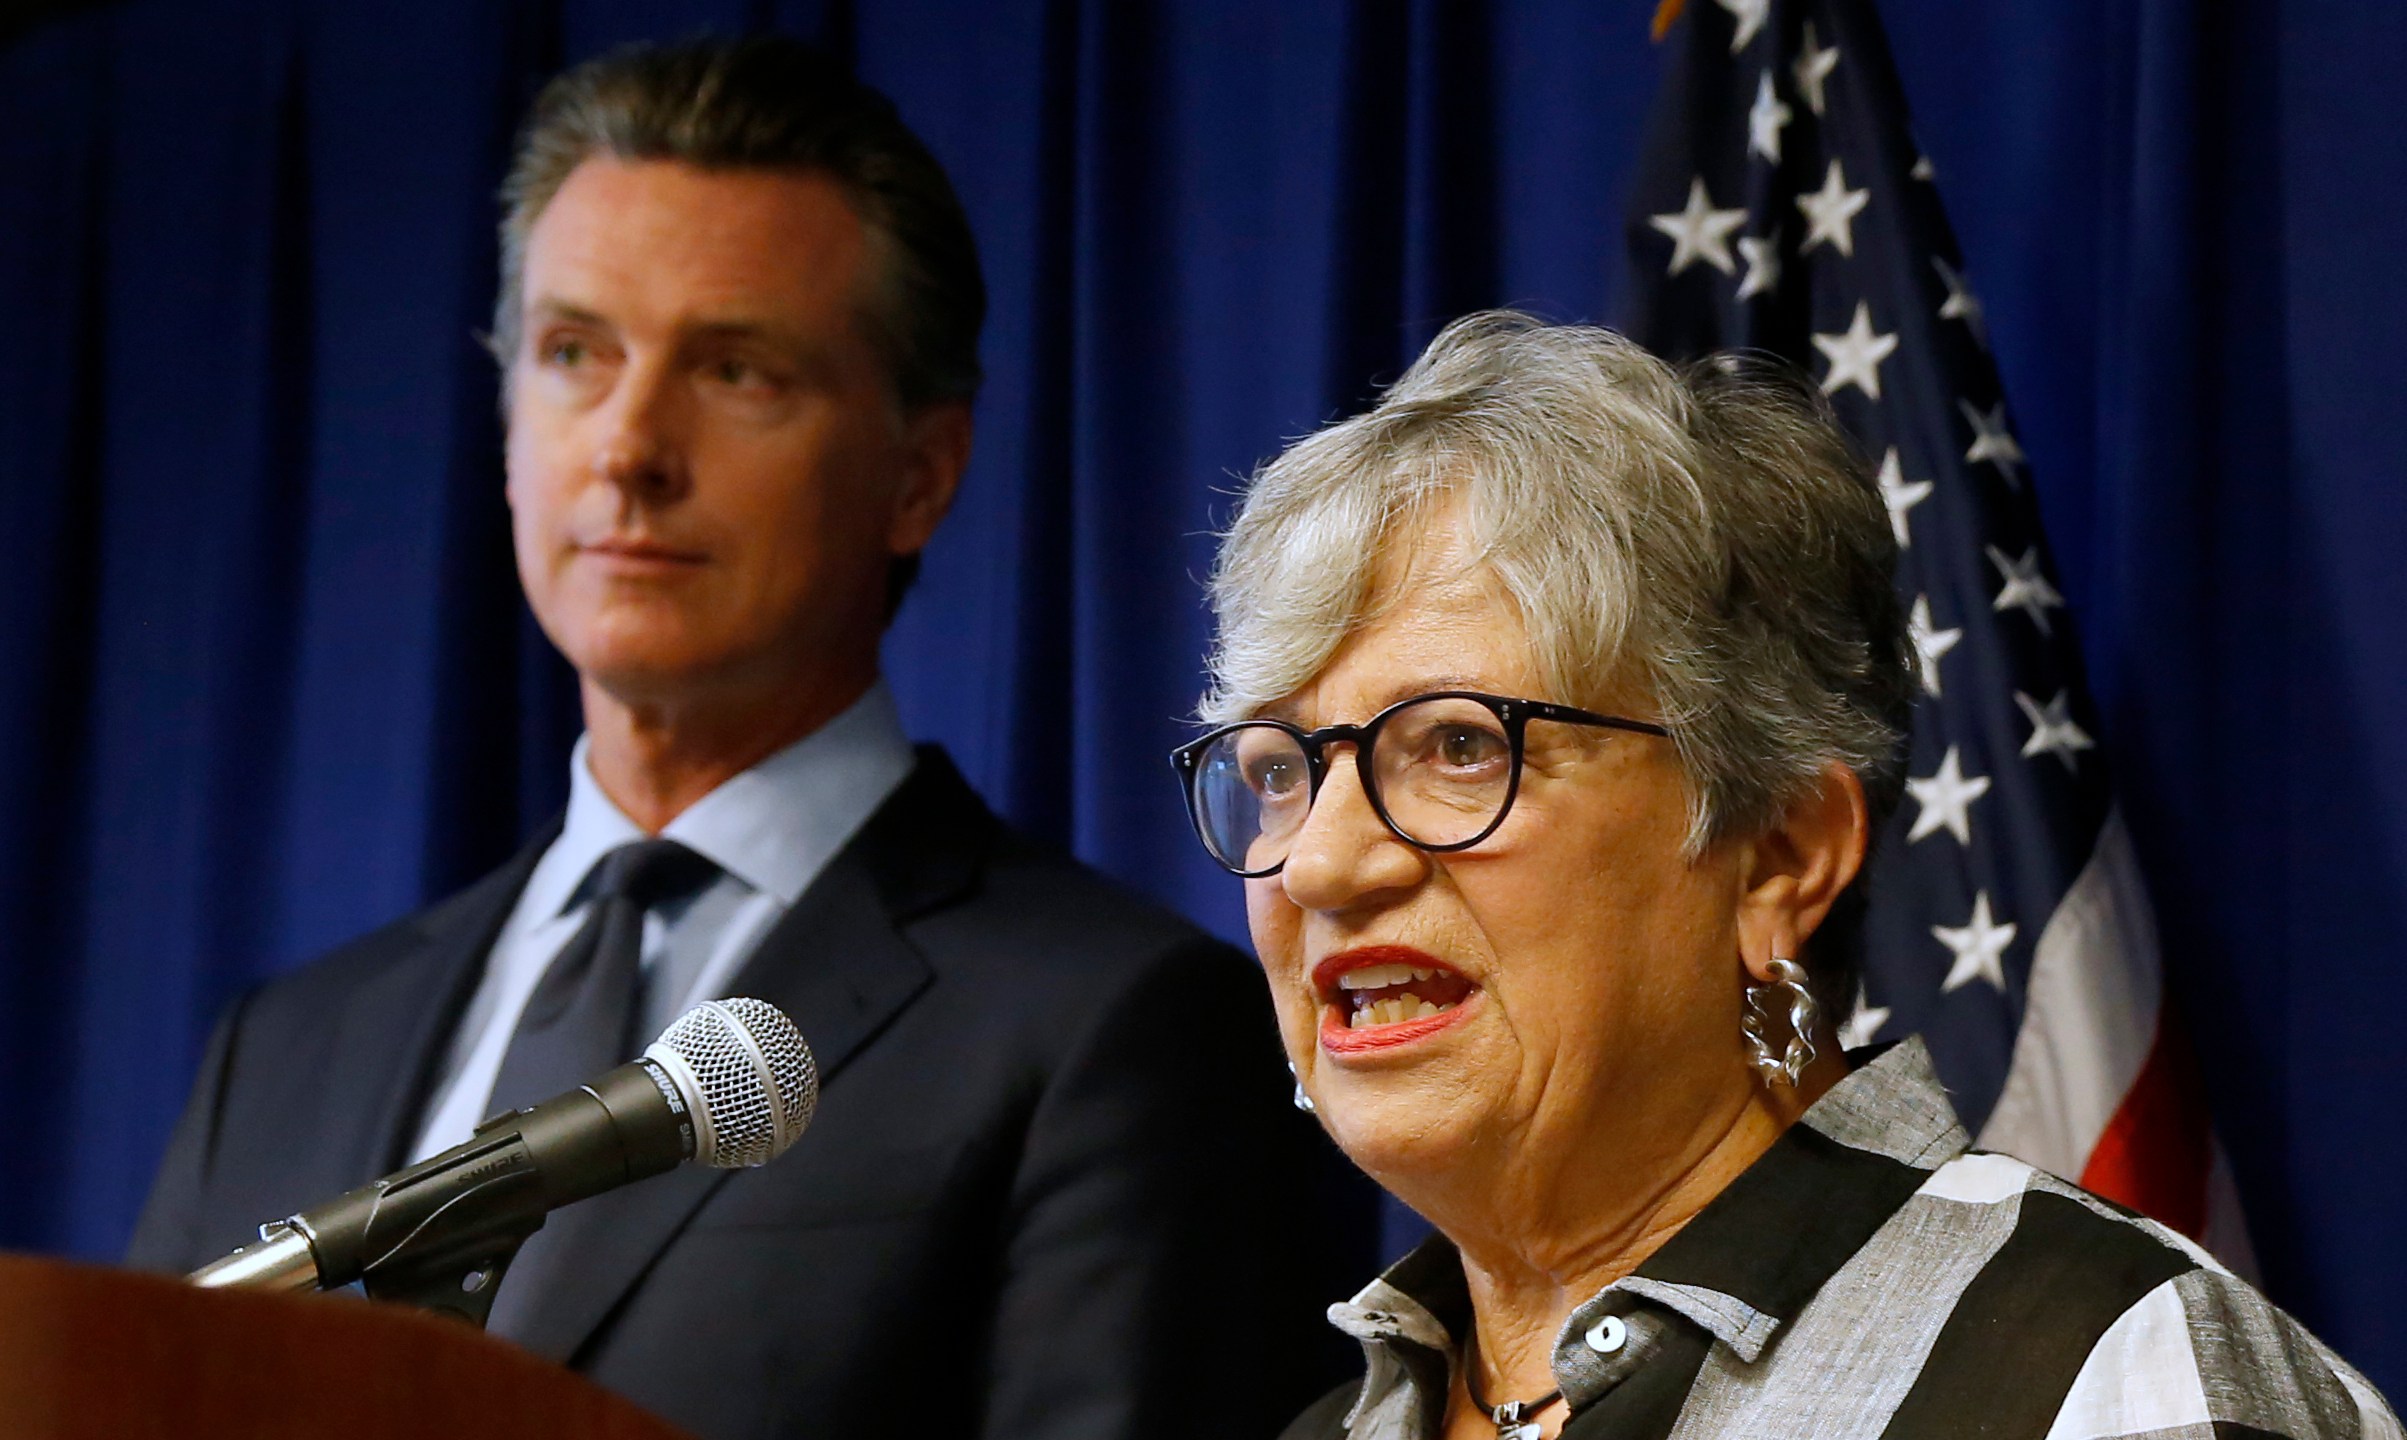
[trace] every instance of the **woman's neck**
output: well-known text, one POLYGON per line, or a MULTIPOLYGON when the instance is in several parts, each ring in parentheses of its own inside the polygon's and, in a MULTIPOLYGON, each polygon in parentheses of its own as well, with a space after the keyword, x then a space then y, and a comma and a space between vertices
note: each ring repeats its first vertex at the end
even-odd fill
MULTIPOLYGON (((1433 1215, 1461 1255, 1476 1327, 1477 1389, 1491 1404, 1536 1398, 1553 1389, 1552 1353, 1556 1338, 1573 1310, 1634 1270, 1762 1155, 1799 1116, 1846 1073, 1834 1045, 1795 1089, 1753 1083, 1663 1152, 1608 1157, 1600 1145, 1559 1168, 1490 1190, 1477 1227, 1452 1225, 1433 1215), (1633 1183, 1632 1176, 1653 1176, 1651 1183, 1633 1183)), ((1538 1419, 1552 1435, 1562 1419, 1560 1407, 1538 1419)), ((1456 1385, 1457 1399, 1469 1408, 1464 1385, 1456 1385)))

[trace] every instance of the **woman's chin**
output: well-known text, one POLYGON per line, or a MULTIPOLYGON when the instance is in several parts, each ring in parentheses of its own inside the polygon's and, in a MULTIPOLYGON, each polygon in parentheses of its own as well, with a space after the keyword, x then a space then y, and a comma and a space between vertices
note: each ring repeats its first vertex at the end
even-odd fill
POLYGON ((1410 1203, 1412 1194, 1432 1180, 1459 1180, 1478 1146, 1487 1109, 1454 1085, 1416 1085, 1400 1075, 1323 1077, 1319 1115, 1333 1140, 1356 1166, 1410 1203))

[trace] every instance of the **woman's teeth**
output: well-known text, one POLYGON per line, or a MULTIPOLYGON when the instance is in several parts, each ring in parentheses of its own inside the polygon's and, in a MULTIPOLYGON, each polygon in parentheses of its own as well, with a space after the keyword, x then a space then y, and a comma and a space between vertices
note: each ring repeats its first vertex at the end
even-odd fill
POLYGON ((1357 967, 1338 975, 1335 1001, 1343 1013, 1347 1028, 1358 1029, 1424 1019, 1445 1013, 1465 1001, 1472 987, 1464 976, 1448 967, 1425 968, 1396 961, 1357 967))
MULTIPOLYGON (((1410 994, 1376 999, 1366 1006, 1352 1010, 1348 1018, 1348 1027, 1354 1029, 1413 1020, 1441 1014, 1446 1008, 1410 994)), ((1428 978, 1426 972, 1415 978, 1428 978)))
POLYGON ((1397 963, 1389 963, 1363 967, 1346 972, 1338 978, 1338 986, 1344 990, 1378 989, 1418 981, 1426 982, 1435 978, 1438 972, 1397 963))

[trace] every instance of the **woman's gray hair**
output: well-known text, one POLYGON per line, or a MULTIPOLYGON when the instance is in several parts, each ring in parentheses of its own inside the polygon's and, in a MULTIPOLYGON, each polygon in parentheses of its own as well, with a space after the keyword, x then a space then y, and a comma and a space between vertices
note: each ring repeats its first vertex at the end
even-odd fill
MULTIPOLYGON (((1877 830, 1902 788, 1901 742, 1914 696, 1907 632, 1892 582, 1897 546, 1883 502, 1819 394, 1773 363, 1728 355, 1676 368, 1607 329, 1546 325, 1527 315, 1497 310, 1457 319, 1369 411, 1305 437, 1256 473, 1223 546, 1209 588, 1218 623, 1202 717, 1216 723, 1246 717, 1304 686, 1369 614, 1373 575, 1386 548, 1406 542, 1438 504, 1460 500, 1478 553, 1522 615, 1551 700, 1595 705, 1614 684, 1637 683, 1660 709, 1690 784, 1689 858, 1729 836, 1762 833, 1837 761, 1861 777, 1877 830)), ((1856 919, 1851 903, 1814 947, 1817 990, 1833 1015, 1853 1001, 1853 962, 1827 953, 1856 919)))

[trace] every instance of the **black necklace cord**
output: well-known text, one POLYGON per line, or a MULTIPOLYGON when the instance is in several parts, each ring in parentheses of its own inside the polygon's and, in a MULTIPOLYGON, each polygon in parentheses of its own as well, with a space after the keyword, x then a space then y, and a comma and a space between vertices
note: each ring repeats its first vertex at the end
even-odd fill
POLYGON ((1500 1440, 1513 1436, 1524 1426, 1529 1424, 1529 1417, 1561 1400, 1562 1393, 1559 1387, 1539 1397, 1525 1401, 1511 1401, 1492 1406, 1481 1396, 1477 1379, 1478 1363, 1477 1337, 1475 1328, 1466 1346, 1464 1378, 1467 1396, 1475 1407, 1488 1416, 1497 1428, 1500 1440))

